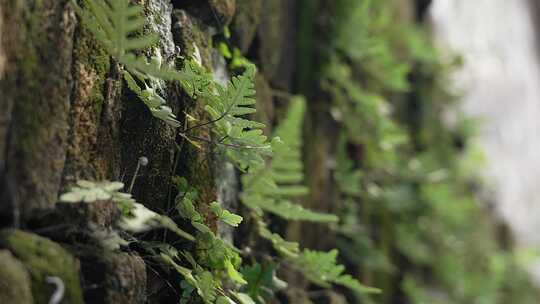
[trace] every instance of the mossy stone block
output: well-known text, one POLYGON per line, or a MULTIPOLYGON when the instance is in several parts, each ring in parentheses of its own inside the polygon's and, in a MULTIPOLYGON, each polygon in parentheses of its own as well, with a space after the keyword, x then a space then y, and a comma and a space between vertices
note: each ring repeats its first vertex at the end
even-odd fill
POLYGON ((57 277, 61 279, 65 287, 65 292, 63 299, 60 303, 68 304, 76 304, 83 303, 82 291, 79 276, 79 263, 75 258, 58 244, 46 238, 30 233, 14 229, 0 230, 0 246, 10 250, 16 258, 22 262, 30 275, 32 294, 36 304, 48 304, 51 296, 56 290, 56 286, 46 282, 46 277, 57 277))
POLYGON ((261 17, 263 12, 263 0, 239 0, 237 3, 237 10, 231 25, 231 30, 232 32, 234 45, 238 47, 244 54, 247 53, 257 33, 257 29, 261 21, 261 17))
POLYGON ((11 303, 15 302, 21 304, 34 304, 31 289, 31 283, 29 273, 23 264, 18 260, 7 250, 0 250, 0 303, 11 303))

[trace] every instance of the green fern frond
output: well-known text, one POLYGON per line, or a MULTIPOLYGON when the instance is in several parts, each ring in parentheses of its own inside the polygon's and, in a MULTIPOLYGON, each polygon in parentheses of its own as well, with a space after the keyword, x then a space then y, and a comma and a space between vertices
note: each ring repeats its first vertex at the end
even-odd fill
POLYGON ((315 251, 309 250, 304 250, 297 258, 292 260, 292 261, 310 281, 322 287, 330 288, 332 283, 344 286, 359 293, 380 293, 379 289, 363 285, 351 276, 343 273, 346 268, 342 265, 337 264, 337 259, 338 251, 335 249, 328 252, 315 251))
POLYGON ((146 20, 142 14, 143 7, 139 5, 132 5, 129 0, 83 0, 84 8, 81 8, 74 0, 72 2, 76 11, 81 18, 85 25, 103 45, 107 50, 109 54, 121 62, 129 52, 144 49, 156 43, 159 37, 155 34, 151 34, 137 37, 133 37, 134 33, 142 31, 146 20))
POLYGON ((289 220, 300 220, 318 222, 335 222, 339 219, 334 215, 312 211, 292 202, 291 199, 308 194, 308 189, 301 184, 304 178, 301 157, 302 136, 301 131, 302 123, 305 110, 305 102, 302 98, 298 97, 291 100, 291 105, 287 116, 281 124, 276 128, 275 136, 284 140, 277 140, 272 141, 273 157, 270 165, 253 170, 242 177, 244 192, 242 196, 242 202, 260 214, 265 211, 289 220))
POLYGON ((264 239, 265 239, 271 243, 276 251, 286 258, 297 258, 300 252, 299 243, 295 242, 288 241, 282 238, 279 234, 271 232, 261 218, 257 218, 256 221, 257 226, 259 235, 264 239))
MULTIPOLYGON (((163 80, 174 81, 179 82, 187 92, 192 95, 199 93, 203 90, 204 86, 209 84, 208 77, 189 68, 187 63, 183 70, 177 70, 166 65, 156 64, 155 62, 149 61, 143 56, 138 56, 132 53, 126 53, 123 57, 118 59, 130 72, 145 76, 146 77, 152 77, 163 80)), ((188 64, 191 61, 187 61, 188 64)))
POLYGON ((208 271, 204 271, 200 266, 196 265, 196 269, 192 270, 182 266, 175 262, 173 258, 175 258, 165 253, 161 253, 160 257, 165 263, 174 269, 183 276, 186 282, 193 287, 194 287, 197 293, 205 304, 209 304, 213 303, 216 299, 217 294, 219 285, 217 280, 214 277, 212 273, 208 271))
POLYGON ((190 73, 176 70, 165 65, 156 64, 153 62, 149 62, 145 56, 139 56, 134 53, 154 46, 159 39, 159 35, 153 33, 140 35, 144 32, 144 25, 146 21, 143 14, 143 6, 132 4, 130 0, 83 0, 84 7, 79 6, 75 0, 72 3, 75 10, 80 17, 85 26, 103 46, 111 56, 133 73, 138 73, 158 78, 164 80, 178 81, 182 84, 192 81, 199 77, 194 73, 190 73))
POLYGON ((142 89, 130 73, 124 70, 123 76, 129 89, 135 93, 145 104, 148 108, 154 117, 161 120, 170 126, 174 128, 180 127, 180 123, 172 112, 172 109, 166 105, 166 101, 157 93, 155 89, 145 84, 147 88, 142 89))
POLYGON ((243 217, 233 213, 227 210, 222 208, 221 206, 222 205, 217 202, 213 202, 211 205, 211 209, 214 213, 218 219, 231 226, 236 227, 243 221, 243 217))
POLYGON ((231 160, 236 163, 241 170, 245 170, 249 167, 259 166, 264 163, 263 156, 271 154, 271 146, 268 142, 267 138, 261 129, 265 127, 264 124, 247 119, 243 116, 251 114, 256 112, 255 105, 256 101, 255 96, 254 79, 256 71, 254 66, 250 64, 242 75, 233 77, 226 88, 217 85, 217 94, 206 96, 208 103, 205 108, 210 115, 211 119, 215 122, 214 132, 222 139, 221 143, 229 148, 225 152, 231 160))
POLYGON ((144 50, 154 45, 160 37, 155 34, 148 34, 140 35, 144 30, 145 19, 142 6, 131 4, 129 0, 83 0, 84 7, 79 6, 75 0, 72 1, 75 10, 86 27, 104 47, 110 55, 114 58, 126 69, 123 73, 127 86, 146 104, 153 116, 176 128, 181 126, 170 107, 166 106, 166 102, 157 92, 154 88, 154 84, 161 80, 178 81, 188 93, 193 94, 200 91, 207 84, 202 74, 195 73, 188 61, 185 71, 178 71, 171 67, 162 64, 159 57, 149 60, 144 56, 135 54, 135 52, 144 50), (144 90, 137 82, 132 75, 136 76, 144 85, 144 90), (148 79, 150 85, 146 84, 148 79))

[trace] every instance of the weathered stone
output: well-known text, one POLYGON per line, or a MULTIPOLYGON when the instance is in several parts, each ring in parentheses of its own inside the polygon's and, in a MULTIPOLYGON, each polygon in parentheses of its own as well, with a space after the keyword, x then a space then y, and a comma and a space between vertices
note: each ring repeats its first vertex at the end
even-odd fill
POLYGON ((146 269, 144 261, 137 255, 132 254, 115 252, 93 248, 90 249, 81 247, 77 250, 81 261, 83 275, 86 287, 84 296, 86 303, 125 304, 129 304, 146 303, 146 269))
POLYGON ((82 292, 79 276, 79 262, 69 253, 58 244, 46 238, 26 232, 18 230, 9 229, 0 231, 0 246, 6 248, 12 252, 14 256, 22 262, 30 274, 31 282, 31 289, 35 303, 44 304, 48 303, 50 298, 56 290, 56 286, 46 282, 48 277, 57 277, 62 281, 65 287, 65 293, 61 302, 65 304, 72 304, 83 303, 82 292))
POLYGON ((106 303, 117 304, 128 304, 145 303, 146 279, 146 271, 144 261, 138 256, 125 253, 111 255, 109 262, 110 271, 108 272, 107 281, 108 285, 119 287, 115 290, 109 290, 106 303))
MULTIPOLYGON (((2 173, 4 166, 6 145, 7 143, 7 135, 9 124, 11 120, 11 115, 13 104, 13 100, 2 98, 0 101, 0 106, 3 110, 0 113, 0 174, 4 174, 2 173)), ((4 81, 3 80, 5 76, 5 71, 7 63, 7 57, 6 50, 4 44, 4 37, 8 37, 3 33, 5 25, 4 24, 4 15, 2 6, 0 6, 0 81, 4 81)))
POLYGON ((0 5, 2 9, 2 52, 6 59, 3 78, 0 84, 2 112, 13 106, 8 136, 3 136, 6 142, 0 142, 0 151, 7 151, 1 162, 5 162, 5 180, 0 186, 0 193, 10 182, 16 185, 12 197, 12 214, 16 225, 19 208, 23 218, 28 218, 33 210, 51 208, 56 201, 64 163, 68 129, 69 100, 71 89, 70 80, 73 33, 74 27, 74 14, 67 6, 68 0, 45 0, 39 1, 1 0, 0 5))
POLYGON ((220 28, 229 24, 234 15, 236 7, 236 0, 177 0, 172 3, 177 8, 181 8, 186 10, 208 25, 220 28))
POLYGON ((199 19, 193 17, 188 11, 182 10, 175 10, 173 21, 174 22, 172 30, 175 44, 179 46, 183 55, 188 56, 188 58, 200 58, 203 65, 209 68, 211 67, 211 38, 207 26, 201 23, 199 19))
POLYGON ((111 201, 98 201, 90 203, 66 203, 68 204, 62 203, 58 204, 58 208, 57 216, 65 218, 65 222, 81 227, 85 227, 89 225, 93 225, 104 228, 107 227, 111 227, 120 217, 121 213, 117 202, 111 201))
POLYGON ((106 179, 119 174, 118 165, 119 161, 118 142, 118 122, 120 118, 120 81, 111 76, 111 61, 110 57, 89 32, 80 24, 76 31, 73 54, 73 89, 71 97, 71 108, 69 113, 70 121, 68 143, 66 150, 66 161, 63 173, 62 185, 66 187, 80 179, 99 180, 106 179))
POLYGON ((31 289, 31 281, 27 270, 21 262, 15 258, 13 256, 8 250, 0 250, 0 303, 6 303, 33 304, 33 299, 31 289))
POLYGON ((256 35, 258 26, 259 26, 261 20, 263 1, 261 0, 238 0, 237 11, 231 24, 232 40, 234 45, 240 49, 242 53, 246 53, 249 49, 256 35))
POLYGON ((283 37, 279 25, 282 19, 281 1, 265 1, 263 5, 263 11, 261 23, 258 30, 259 40, 258 56, 260 61, 260 69, 261 71, 267 79, 271 80, 276 73, 279 65, 282 53, 280 50, 283 46, 283 37))
POLYGON ((236 0, 208 0, 209 4, 213 11, 213 15, 214 13, 223 25, 228 25, 232 19, 235 13, 236 7, 236 0))
POLYGON ((269 84, 265 78, 260 74, 258 74, 255 79, 256 97, 257 102, 256 106, 257 110, 256 114, 256 120, 266 124, 265 133, 269 135, 272 134, 271 130, 275 115, 274 111, 273 94, 272 90, 269 84))
MULTIPOLYGON (((120 121, 120 137, 118 141, 121 145, 121 166, 127 185, 135 178, 133 193, 138 202, 145 204, 155 210, 166 210, 170 198, 171 184, 171 170, 174 164, 175 146, 176 133, 174 128, 153 117, 147 107, 135 96, 128 91, 124 98, 122 113, 122 117, 120 121), (139 158, 144 156, 149 160, 148 165, 140 168, 136 178, 134 177, 139 158)), ((174 43, 172 31, 172 13, 173 7, 168 1, 160 0, 149 0, 144 5, 149 27, 160 35, 160 42, 158 47, 152 49, 150 55, 154 56, 159 54, 162 59, 162 64, 173 65, 178 54, 174 43)), ((159 81, 154 84, 154 88, 167 102, 167 106, 171 107, 175 114, 178 114, 181 106, 181 101, 178 95, 178 89, 174 84, 163 81, 159 81)))
POLYGON ((296 30, 297 14, 296 1, 282 0, 276 0, 274 1, 263 1, 262 16, 258 32, 257 47, 255 51, 258 59, 260 70, 273 88, 278 88, 285 91, 290 91, 296 72, 296 49, 297 43, 296 30))

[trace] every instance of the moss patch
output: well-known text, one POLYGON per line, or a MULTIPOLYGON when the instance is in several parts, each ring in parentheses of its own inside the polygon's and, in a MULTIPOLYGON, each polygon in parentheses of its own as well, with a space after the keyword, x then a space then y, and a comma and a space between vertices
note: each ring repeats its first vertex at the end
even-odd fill
POLYGON ((3 1, 5 23, 5 53, 7 60, 5 76, 0 83, 2 98, 13 105, 13 110, 6 159, 7 173, 17 186, 16 192, 22 204, 21 211, 23 218, 30 218, 30 211, 52 207, 56 201, 63 165, 68 130, 67 126, 70 90, 70 73, 72 49, 72 39, 74 20, 65 8, 68 0, 44 0, 32 2, 18 1, 3 1))
POLYGON ((33 304, 33 299, 31 291, 31 286, 29 274, 23 264, 18 260, 7 250, 0 250, 0 303, 12 303, 15 299, 18 304, 33 304))
POLYGON ((48 303, 49 299, 56 289, 56 286, 46 283, 46 277, 50 276, 59 277, 65 285, 65 294, 62 303, 68 303, 72 304, 83 303, 81 287, 79 277, 79 264, 77 260, 66 251, 58 244, 50 240, 37 235, 17 230, 4 230, 0 232, 0 245, 10 250, 26 267, 30 275, 32 293, 36 303, 48 303))
POLYGON ((72 106, 70 112, 70 130, 63 184, 68 184, 81 178, 90 179, 103 179, 107 178, 114 159, 114 155, 104 155, 100 153, 100 147, 108 147, 112 144, 99 138, 100 128, 106 93, 106 80, 110 70, 110 58, 103 48, 99 45, 88 31, 81 27, 76 31, 73 56, 74 62, 73 70, 74 80, 74 87, 72 97, 72 106))

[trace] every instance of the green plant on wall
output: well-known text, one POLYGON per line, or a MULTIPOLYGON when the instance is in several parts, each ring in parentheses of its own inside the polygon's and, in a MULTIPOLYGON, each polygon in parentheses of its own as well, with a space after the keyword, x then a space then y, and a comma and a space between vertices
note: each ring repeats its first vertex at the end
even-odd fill
MULTIPOLYGON (((467 148, 471 134, 471 121, 459 120, 455 127, 446 126, 442 116, 457 99, 447 90, 448 78, 452 66, 441 63, 441 57, 429 41, 426 33, 406 21, 397 21, 392 1, 336 1, 328 62, 324 68, 321 86, 324 92, 328 93, 333 104, 332 115, 343 128, 337 155, 338 162, 335 176, 343 203, 343 220, 338 229, 338 243, 348 261, 360 265, 372 284, 383 289, 383 297, 364 297, 363 300, 374 303, 392 303, 392 293, 403 291, 411 303, 506 303, 509 298, 522 297, 530 286, 526 284, 520 289, 500 277, 515 265, 515 256, 499 247, 493 223, 484 215, 484 211, 471 189, 474 169, 468 168, 464 171, 464 163, 472 164, 469 157, 473 156, 467 148)), ((522 303, 535 303, 529 298, 522 303)), ((521 269, 513 268, 516 273, 522 273, 521 269)))
MULTIPOLYGON (((271 145, 262 132, 263 124, 250 120, 245 116, 255 112, 254 85, 255 67, 246 64, 242 75, 233 77, 227 87, 221 86, 194 61, 186 61, 182 70, 162 65, 158 57, 148 60, 137 52, 152 48, 157 38, 153 35, 133 36, 143 31, 144 19, 140 16, 141 8, 127 0, 113 1, 98 0, 94 1, 86 0, 83 8, 74 3, 77 12, 86 26, 119 64, 128 87, 140 98, 154 116, 170 126, 177 129, 180 135, 190 141, 206 141, 220 147, 225 154, 243 173, 244 191, 242 202, 254 211, 255 226, 261 237, 271 241, 279 253, 285 253, 282 258, 291 262, 311 280, 322 287, 330 287, 332 283, 343 285, 361 293, 377 291, 366 287, 349 275, 344 274, 344 267, 336 264, 337 251, 328 252, 300 251, 299 244, 286 241, 277 234, 270 231, 263 220, 263 211, 291 220, 303 220, 321 222, 337 222, 337 216, 307 210, 291 200, 307 193, 308 189, 302 186, 301 127, 305 110, 305 102, 299 98, 292 100, 288 116, 277 128, 271 145), (180 124, 156 88, 162 80, 177 81, 187 93, 203 102, 211 120, 191 127, 185 130, 179 130, 180 124), (218 140, 193 136, 188 131, 208 125, 218 140), (320 270, 318 264, 325 265, 320 270)), ((174 178, 179 194, 175 200, 178 216, 190 222, 195 231, 194 238, 189 235, 189 239, 196 243, 194 252, 164 243, 146 243, 146 250, 166 267, 175 270, 183 279, 183 294, 180 301, 187 304, 195 296, 205 303, 248 303, 255 301, 250 294, 260 301, 252 287, 255 282, 250 282, 238 271, 242 262, 238 249, 215 234, 207 224, 207 218, 197 210, 199 198, 186 179, 174 178), (246 286, 250 292, 244 294, 242 286, 246 286)), ((211 209, 215 217, 234 228, 242 222, 242 217, 222 208, 219 203, 211 203, 211 209)), ((148 215, 137 211, 141 205, 132 200, 133 209, 123 217, 140 223, 139 215, 144 218, 148 215)), ((78 193, 75 189, 62 197, 73 197, 78 193)), ((168 223, 172 222, 168 217, 162 216, 168 223)), ((174 231, 180 230, 176 225, 174 231)))
MULTIPOLYGON (((292 286, 278 277, 284 269, 299 272, 309 283, 307 293, 322 294, 327 288, 339 291, 350 301, 365 303, 394 303, 396 293, 411 303, 509 303, 521 297, 520 292, 528 284, 517 267, 514 255, 502 249, 493 237, 494 226, 484 215, 471 190, 471 168, 465 168, 470 125, 466 119, 459 122, 457 127, 448 127, 441 119, 444 112, 455 100, 443 85, 450 68, 442 63, 427 34, 412 24, 395 18, 393 0, 339 0, 332 3, 334 20, 330 20, 317 92, 302 92, 325 99, 339 138, 331 168, 338 198, 335 215, 306 208, 303 203, 310 191, 305 184, 303 125, 308 106, 302 96, 287 98, 287 111, 281 119, 276 119, 273 135, 265 134, 265 125, 253 119, 256 102, 255 81, 258 71, 238 50, 221 44, 220 49, 235 73, 226 84, 218 83, 195 56, 167 64, 160 58, 159 36, 147 31, 142 7, 129 0, 82 0, 71 2, 83 24, 110 55, 126 86, 146 107, 149 112, 182 139, 198 147, 205 143, 235 166, 241 184, 239 196, 240 208, 234 212, 200 194, 191 180, 178 176, 171 177, 177 193, 170 213, 160 214, 135 201, 121 183, 80 181, 59 199, 67 203, 94 203, 100 200, 113 200, 123 212, 117 226, 129 234, 120 234, 138 244, 148 263, 177 278, 178 303, 256 304, 277 302, 276 295, 292 286), (326 226, 337 249, 321 251, 304 248, 303 244, 285 239, 282 228, 293 220, 326 226), (185 122, 168 105, 162 90, 168 82, 175 82, 206 114, 203 122, 186 113, 185 122), (237 233, 246 227, 250 246, 224 239, 215 227, 218 221, 237 233), (156 237, 149 239, 141 233, 165 227, 181 238, 156 237), (507 277, 523 283, 508 282, 507 277)), ((120 239, 112 251, 129 243, 120 239)), ((524 294, 522 303, 532 303, 524 294)), ((317 7, 317 0, 308 5, 317 7)), ((313 49, 304 53, 314 55, 313 49)))

